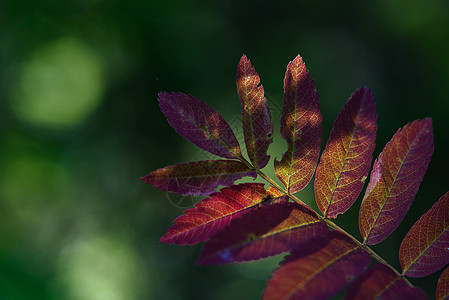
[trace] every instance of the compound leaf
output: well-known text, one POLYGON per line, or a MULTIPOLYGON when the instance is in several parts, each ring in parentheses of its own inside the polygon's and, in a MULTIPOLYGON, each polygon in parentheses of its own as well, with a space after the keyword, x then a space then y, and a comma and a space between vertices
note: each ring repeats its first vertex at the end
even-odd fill
POLYGON ((400 299, 415 300, 428 299, 424 292, 420 289, 409 285, 404 279, 400 277, 389 267, 383 264, 377 264, 363 274, 350 286, 346 295, 345 300, 393 300, 400 299))
POLYGON ((219 185, 224 186, 231 186, 237 180, 245 176, 257 177, 257 173, 241 162, 232 160, 208 160, 206 161, 197 161, 186 163, 178 164, 159 169, 141 178, 141 179, 159 189, 185 195, 192 195, 197 196, 202 195, 206 196, 214 192, 219 185))
POLYGON ((277 300, 290 299, 326 299, 337 294, 348 284, 358 277, 368 266, 370 262, 370 255, 356 244, 346 235, 337 231, 329 232, 330 239, 328 243, 323 243, 323 239, 315 242, 308 243, 306 247, 301 247, 296 250, 280 264, 280 268, 275 271, 268 282, 263 298, 264 300, 273 299, 277 300))
POLYGON ((203 102, 191 95, 187 95, 180 93, 159 93, 159 103, 161 110, 166 117, 170 125, 175 129, 177 133, 204 150, 221 157, 232 159, 241 157, 241 150, 237 138, 229 125, 220 114, 203 102))
POLYGON ((403 219, 410 207, 429 164, 433 151, 433 137, 432 122, 430 118, 422 120, 417 120, 404 126, 402 130, 398 130, 391 140, 385 147, 374 164, 366 191, 362 203, 359 216, 359 226, 364 242, 369 245, 375 244, 380 242, 393 232, 403 219))
POLYGON ((303 189, 308 184, 311 179, 318 161, 321 141, 321 121, 320 106, 315 85, 311 78, 310 74, 302 60, 299 54, 293 61, 289 63, 285 76, 284 83, 284 101, 281 118, 281 135, 287 142, 287 150, 283 155, 281 161, 275 160, 275 171, 277 176, 291 194, 303 189))
POLYGON ((169 228, 167 233, 161 238, 160 242, 182 245, 199 243, 207 240, 230 223, 234 219, 241 216, 268 198, 278 197, 264 189, 264 184, 258 183, 246 183, 221 189, 219 192, 211 194, 210 197, 198 203, 192 208, 186 210, 183 215, 175 219, 173 226, 169 228))
POLYGON ((264 90, 262 86, 259 86, 260 82, 259 76, 247 58, 244 54, 238 65, 236 82, 239 96, 241 101, 243 130, 247 152, 252 164, 260 169, 266 166, 270 157, 267 153, 268 147, 273 141, 273 127, 266 99, 264 96, 264 90))
POLYGON ((403 274, 412 277, 423 277, 431 274, 442 268, 449 263, 449 192, 440 198, 438 202, 414 224, 405 237, 400 247, 399 256, 400 262, 403 269, 403 274))
POLYGON ((436 299, 439 300, 443 300, 449 299, 449 268, 446 268, 442 273, 439 279, 437 284, 436 295, 436 299))
POLYGON ((359 195, 369 171, 372 159, 372 155, 375 145, 377 115, 373 97, 368 87, 363 87, 354 92, 342 109, 335 122, 319 164, 317 168, 315 182, 315 193, 318 206, 325 217, 334 218, 343 213, 353 204, 359 195))
POLYGON ((215 235, 205 246, 198 261, 199 264, 219 264, 251 260, 258 259, 279 254, 305 244, 313 239, 324 238, 328 231, 327 227, 324 222, 320 221, 314 212, 296 203, 281 202, 272 204, 264 205, 245 214, 244 218, 240 218, 235 220, 224 230, 215 235))

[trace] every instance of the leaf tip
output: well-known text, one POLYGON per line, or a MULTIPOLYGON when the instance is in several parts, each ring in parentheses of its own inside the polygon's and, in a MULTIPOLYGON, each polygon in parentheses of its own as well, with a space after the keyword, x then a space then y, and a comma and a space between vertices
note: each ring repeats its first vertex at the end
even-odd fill
POLYGON ((433 126, 433 122, 431 117, 426 117, 428 118, 425 118, 420 122, 423 123, 424 126, 427 126, 431 128, 431 130, 433 126))
POLYGON ((158 95, 158 101, 160 104, 160 105, 164 102, 170 101, 170 98, 174 98, 172 97, 176 94, 172 92, 173 93, 163 92, 159 92, 158 95))
POLYGON ((299 65, 299 64, 303 64, 304 63, 302 58, 301 55, 298 54, 291 63, 299 65))
POLYGON ((168 232, 161 237, 160 238, 158 242, 160 243, 171 244, 175 244, 174 239, 173 241, 172 237, 168 236, 170 233, 170 231, 168 232))

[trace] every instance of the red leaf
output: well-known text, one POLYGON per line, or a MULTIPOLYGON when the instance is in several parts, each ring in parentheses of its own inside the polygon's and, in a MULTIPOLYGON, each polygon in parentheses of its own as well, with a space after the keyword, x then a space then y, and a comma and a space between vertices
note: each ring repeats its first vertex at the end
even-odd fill
POLYGON ((237 72, 237 87, 239 96, 241 101, 243 130, 247 152, 252 164, 260 169, 266 166, 270 157, 267 153, 268 147, 273 141, 273 127, 266 99, 264 96, 264 90, 262 86, 258 86, 260 82, 260 78, 245 55, 244 54, 238 65, 237 72))
POLYGON ((362 188, 371 165, 372 155, 375 145, 375 140, 377 127, 376 123, 377 117, 374 100, 369 89, 365 87, 354 92, 338 116, 335 122, 325 149, 321 157, 320 163, 317 168, 315 182, 315 193, 318 206, 325 217, 334 218, 343 213, 355 202, 362 188))
POLYGON ((272 198, 273 195, 266 191, 263 184, 259 183, 247 183, 221 189, 218 193, 211 194, 209 198, 205 199, 201 202, 196 204, 194 208, 190 208, 184 212, 185 214, 177 218, 174 225, 168 229, 168 232, 161 238, 160 242, 182 245, 199 243, 207 240, 230 223, 234 219, 241 216, 259 204, 267 198, 272 198))
POLYGON ((214 192, 219 185, 224 186, 230 186, 237 180, 245 176, 257 177, 256 172, 252 170, 247 166, 241 162, 230 160, 209 160, 207 161, 198 161, 174 165, 159 169, 141 178, 145 182, 165 191, 168 191, 185 195, 192 195, 197 196, 202 195, 206 196, 214 192))
POLYGON ((404 275, 412 277, 423 277, 431 274, 442 268, 449 263, 449 192, 440 198, 438 202, 434 204, 432 208, 417 221, 406 235, 400 247, 399 256, 404 275))
POLYGON ((429 164, 433 150, 433 135, 431 118, 427 118, 421 121, 417 120, 408 124, 394 135, 391 141, 387 144, 374 164, 370 179, 361 207, 359 217, 359 227, 365 243, 369 245, 379 243, 394 231, 401 222, 409 209, 429 164))
POLYGON ((215 155, 227 158, 241 158, 241 153, 240 146, 234 133, 229 125, 220 114, 203 102, 191 95, 177 94, 159 93, 159 103, 163 113, 172 127, 176 130, 176 132, 197 146, 215 155))
POLYGON ((436 295, 436 299, 438 300, 449 299, 449 268, 446 268, 442 273, 439 279, 437 284, 436 295))
POLYGON ((381 300, 395 300, 400 299, 415 300, 428 299, 424 292, 420 289, 409 285, 404 279, 395 274, 395 272, 387 266, 383 264, 377 264, 362 275, 350 286, 346 295, 345 300, 372 300, 376 299, 381 300))
POLYGON ((327 232, 327 226, 317 218, 316 213, 306 208, 295 203, 284 203, 286 202, 262 206, 246 214, 244 218, 240 218, 235 220, 224 230, 215 235, 205 246, 198 261, 199 264, 220 264, 258 259, 282 253, 317 238, 323 238, 327 232))
POLYGON ((370 255, 363 249, 358 246, 348 237, 344 234, 335 231, 330 233, 331 238, 329 243, 324 245, 319 242, 315 243, 310 243, 305 247, 299 249, 290 255, 273 274, 267 284, 263 299, 273 299, 277 300, 292 299, 326 299, 337 294, 348 284, 358 277, 368 266, 370 262, 370 255), (310 247, 311 244, 315 244, 315 247, 310 247))
POLYGON ((320 106, 315 85, 299 54, 293 61, 289 63, 285 76, 284 83, 284 103, 281 118, 281 135, 287 142, 287 150, 282 157, 281 161, 275 160, 275 167, 276 175, 286 187, 291 194, 303 189, 307 185, 311 179, 318 161, 321 141, 321 123, 320 106))

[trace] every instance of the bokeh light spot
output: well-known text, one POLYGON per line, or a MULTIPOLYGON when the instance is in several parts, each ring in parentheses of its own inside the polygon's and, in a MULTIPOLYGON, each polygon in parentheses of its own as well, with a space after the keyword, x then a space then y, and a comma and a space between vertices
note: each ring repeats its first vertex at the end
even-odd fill
POLYGON ((84 121, 100 103, 103 86, 103 78, 101 61, 96 54, 79 40, 67 37, 46 44, 37 49, 26 63, 21 68, 18 80, 18 84, 12 99, 12 109, 20 119, 32 125, 48 129, 69 129, 84 121))
POLYGON ((89 237, 85 236, 67 246, 60 255, 59 264, 59 276, 62 286, 67 290, 69 299, 78 300, 106 300, 137 299, 138 295, 144 275, 139 267, 139 262, 135 252, 128 244, 128 242, 117 236, 99 235, 94 235, 89 237))

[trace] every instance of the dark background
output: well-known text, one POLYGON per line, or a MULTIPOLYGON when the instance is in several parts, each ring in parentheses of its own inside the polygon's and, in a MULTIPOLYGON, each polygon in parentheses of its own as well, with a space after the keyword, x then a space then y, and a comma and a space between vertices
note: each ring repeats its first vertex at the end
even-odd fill
MULTIPOLYGON (((178 246, 159 244, 158 240, 179 214, 196 200, 169 195, 144 184, 139 177, 166 165, 202 159, 206 154, 177 135, 169 126, 157 105, 157 92, 176 91, 193 94, 218 110, 239 133, 240 107, 235 85, 236 66, 243 52, 250 58, 261 78, 277 129, 282 101, 283 78, 287 64, 299 53, 305 61, 319 90, 323 119, 323 148, 339 110, 354 90, 363 85, 371 86, 380 116, 375 158, 398 128, 417 118, 432 117, 435 136, 435 151, 426 176, 409 213, 393 235, 373 249, 399 270, 398 251, 402 238, 414 222, 448 190, 447 162, 449 97, 449 2, 429 0, 411 1, 364 1, 343 3, 339 1, 192 1, 42 0, 38 1, 2 0, 0 7, 0 299, 258 299, 267 279, 282 257, 249 263, 215 267, 201 267, 194 265, 201 246, 178 246)), ((337 223, 359 238, 357 215, 361 199, 337 223)), ((439 273, 413 281, 433 297, 439 273)), ((271 155, 280 157, 285 147, 276 129, 275 142, 270 149, 271 155)), ((308 188, 297 196, 313 205, 313 189, 308 188)))

